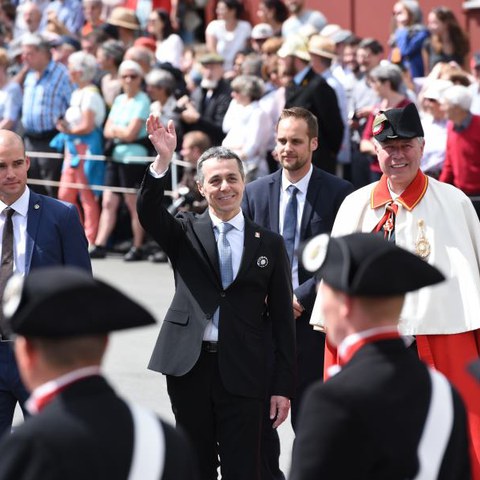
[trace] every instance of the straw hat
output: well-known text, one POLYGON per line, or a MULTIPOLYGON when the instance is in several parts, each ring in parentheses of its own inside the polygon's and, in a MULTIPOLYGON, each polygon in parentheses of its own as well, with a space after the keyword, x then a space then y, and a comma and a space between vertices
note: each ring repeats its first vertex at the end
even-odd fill
POLYGON ((321 35, 315 35, 310 38, 308 45, 308 50, 310 54, 318 55, 318 56, 331 59, 336 59, 335 47, 335 43, 330 39, 321 35))
POLYGON ((107 21, 110 24, 119 27, 121 27, 132 30, 137 30, 140 28, 140 24, 136 15, 134 11, 130 9, 123 7, 115 7, 112 11, 107 21))

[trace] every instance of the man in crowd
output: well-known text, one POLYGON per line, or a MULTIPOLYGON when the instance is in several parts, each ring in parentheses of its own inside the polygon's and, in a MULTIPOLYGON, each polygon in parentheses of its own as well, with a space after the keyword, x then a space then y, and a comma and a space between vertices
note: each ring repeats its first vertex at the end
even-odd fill
POLYGON ((243 215, 240 207, 245 186, 243 164, 233 152, 222 147, 215 147, 204 152, 197 164, 198 189, 208 203, 208 211, 199 216, 188 213, 171 216, 163 205, 165 178, 176 144, 176 136, 172 121, 166 128, 152 115, 147 122, 147 130, 158 155, 146 173, 138 201, 138 212, 141 223, 166 252, 173 266, 176 288, 175 295, 165 318, 148 368, 167 374, 167 386, 177 424, 185 429, 193 443, 199 460, 202 480, 217 480, 218 455, 223 480, 260 480, 260 435, 265 397, 270 392, 270 418, 275 429, 286 419, 294 389, 295 351, 295 336, 288 260, 282 238, 277 234, 255 224, 243 215), (267 363, 268 347, 273 341, 276 347, 272 380, 268 374, 267 363), (266 315, 270 315, 272 326, 270 330, 266 315))
MULTIPOLYGON (((383 175, 380 180, 350 194, 340 208, 332 232, 335 237, 356 231, 375 232, 416 254, 437 267, 448 276, 442 285, 423 289, 407 295, 400 319, 399 332, 414 342, 420 358, 447 376, 461 394, 467 406, 470 433, 473 479, 480 479, 480 405, 474 380, 467 374, 466 365, 480 356, 480 319, 477 313, 480 308, 480 224, 470 199, 458 189, 425 176, 419 168, 424 146, 424 133, 416 107, 412 103, 404 108, 392 109, 377 115, 373 125, 376 153, 383 175)), ((392 269, 392 276, 397 276, 400 272, 392 269)), ((317 303, 322 303, 319 295, 317 303)))
MULTIPOLYGON (((2 299, 6 281, 14 273, 26 276, 33 270, 43 267, 57 265, 73 265, 91 273, 91 267, 88 251, 88 244, 75 206, 61 202, 32 192, 27 186, 27 173, 31 162, 25 154, 25 148, 21 137, 9 130, 0 130, 0 233, 2 240, 0 282, 0 300, 2 299)), ((20 380, 12 349, 12 343, 4 330, 4 325, 0 314, 0 353, 1 357, 0 382, 0 435, 10 430, 17 400, 22 406, 28 395, 20 380)))
POLYGON ((339 359, 335 375, 323 384, 318 383, 307 393, 300 415, 292 462, 290 480, 331 479, 335 478, 363 480, 421 478, 451 480, 466 480, 470 478, 466 417, 462 400, 443 375, 427 367, 410 352, 398 332, 399 319, 406 293, 441 282, 445 278, 438 270, 417 256, 373 234, 357 233, 332 239, 326 244, 327 238, 315 237, 305 248, 302 255, 305 268, 318 272, 321 283, 322 308, 329 342, 338 347, 339 359))
MULTIPOLYGON (((312 275, 299 264, 296 252, 299 245, 306 240, 318 234, 330 232, 338 209, 345 198, 353 189, 349 183, 325 172, 312 165, 313 154, 318 144, 318 124, 315 116, 308 110, 298 107, 283 110, 277 124, 275 153, 282 168, 270 175, 259 179, 247 185, 242 204, 244 214, 260 225, 282 234, 290 256, 292 282, 294 290, 293 300, 297 345, 297 380, 295 394, 292 404, 291 419, 295 429, 299 406, 306 388, 313 382, 323 377, 324 335, 312 330, 309 321, 316 295, 316 283, 312 275)), ((275 473, 278 469, 278 436, 265 419, 266 437, 262 446, 263 453, 262 466, 267 469, 262 478, 282 478, 281 474, 275 473)))
POLYGON ((360 143, 367 120, 374 107, 380 100, 378 95, 369 84, 368 79, 368 75, 371 70, 380 64, 383 54, 383 47, 378 41, 372 38, 365 38, 358 45, 356 52, 356 57, 359 68, 359 73, 356 77, 351 94, 349 107, 352 153, 352 164, 351 168, 352 182, 356 188, 363 187, 370 182, 370 165, 369 156, 360 152, 360 143))
POLYGON ((480 149, 480 115, 473 115, 470 111, 472 96, 468 88, 460 85, 454 85, 444 91, 442 97, 442 108, 445 112, 449 121, 447 125, 447 140, 445 160, 439 180, 452 184, 461 190, 472 199, 475 208, 480 218, 480 161, 477 156, 480 149))
POLYGON ((21 375, 26 385, 33 392, 27 403, 33 416, 0 444, 3 459, 0 463, 0 478, 21 480, 46 478, 59 480, 92 479, 195 480, 195 464, 191 450, 182 434, 158 419, 153 413, 119 398, 102 375, 100 368, 108 342, 108 332, 154 324, 155 320, 145 309, 115 289, 79 269, 62 267, 50 267, 35 271, 22 282, 21 278, 13 277, 7 287, 9 295, 3 309, 10 314, 10 329, 16 334, 15 351, 21 375))
MULTIPOLYGON (((51 57, 50 46, 41 36, 33 34, 23 37, 22 46, 22 56, 24 63, 28 68, 28 72, 25 78, 22 111, 22 122, 24 130, 25 145, 28 151, 45 152, 55 152, 49 145, 50 141, 58 132, 55 127, 57 121, 63 117, 69 105, 73 87, 69 79, 68 71, 64 65, 54 62, 51 57)), ((60 159, 42 158, 32 157, 30 177, 36 179, 59 181, 60 177, 62 164, 60 159)), ((44 186, 39 185, 32 187, 35 191, 55 197, 59 188, 50 185, 44 186)))
POLYGON ((278 53, 280 60, 283 75, 292 78, 285 89, 285 108, 295 107, 302 107, 309 110, 317 117, 318 125, 318 148, 314 151, 313 161, 314 165, 334 174, 336 170, 336 159, 342 143, 344 126, 335 93, 322 76, 316 74, 310 64, 310 57, 305 40, 300 36, 294 36, 285 40, 278 53))
POLYGON ((194 130, 199 130, 207 134, 210 138, 213 145, 220 145, 225 135, 222 129, 223 120, 231 100, 231 89, 229 83, 223 77, 224 72, 223 65, 224 59, 219 55, 210 53, 203 55, 200 59, 202 80, 200 85, 192 92, 190 101, 186 96, 179 100, 178 106, 181 111, 181 119, 184 125, 185 131, 194 130))

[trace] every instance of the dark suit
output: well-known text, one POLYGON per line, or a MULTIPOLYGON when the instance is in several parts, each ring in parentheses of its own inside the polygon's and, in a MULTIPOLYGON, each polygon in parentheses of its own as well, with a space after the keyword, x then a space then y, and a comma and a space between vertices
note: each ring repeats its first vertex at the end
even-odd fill
POLYGON ((173 218, 162 206, 164 179, 155 179, 147 173, 138 200, 139 218, 144 228, 153 236, 170 258, 174 272, 176 288, 173 300, 164 321, 148 368, 165 373, 176 419, 190 435, 199 454, 203 478, 213 478, 214 460, 207 450, 215 450, 205 439, 214 441, 217 434, 228 443, 242 432, 224 430, 222 421, 217 425, 204 425, 208 413, 202 409, 204 397, 184 386, 191 377, 198 378, 214 369, 218 372, 213 389, 229 404, 249 404, 243 423, 247 429, 252 422, 250 413, 255 410, 253 438, 245 439, 235 453, 239 460, 234 464, 225 457, 222 466, 222 477, 255 480, 257 474, 251 470, 258 461, 259 438, 262 406, 267 393, 268 379, 266 364, 268 331, 264 317, 267 310, 273 321, 273 335, 278 346, 271 394, 292 397, 294 389, 295 336, 291 300, 288 260, 281 237, 245 219, 244 247, 239 271, 233 282, 226 290, 222 288, 216 243, 212 224, 208 211, 199 216, 184 212, 173 218), (202 341, 205 330, 217 307, 220 307, 218 342, 218 353, 212 355, 202 352, 202 341), (185 387, 185 396, 180 398, 185 387), (190 415, 191 420, 183 420, 190 415), (220 429, 219 433, 211 430, 220 429))
POLYGON ((36 193, 31 190, 30 195, 27 223, 26 256, 25 267, 26 275, 32 269, 46 266, 63 265, 74 266, 91 272, 91 264, 88 252, 88 243, 75 206, 36 193))
POLYGON ((285 98, 286 99, 285 108, 295 107, 302 107, 310 111, 317 117, 319 130, 318 139, 318 147, 313 156, 313 164, 331 173, 335 173, 336 169, 336 158, 341 146, 343 138, 344 126, 337 100, 335 92, 328 84, 324 78, 317 74, 310 68, 300 86, 292 83, 286 87, 285 98))
MULTIPOLYGON (((300 286, 293 292, 305 310, 304 314, 296 320, 298 378, 295 398, 292 404, 292 414, 294 417, 304 390, 312 381, 322 378, 323 372, 323 366, 324 336, 313 330, 309 322, 316 296, 316 282, 312 275, 299 265, 298 276, 300 286)), ((309 183, 302 218, 300 233, 300 242, 304 242, 317 235, 330 232, 337 212, 345 197, 353 191, 352 185, 348 182, 331 175, 314 166, 309 183)), ((264 227, 279 233, 279 216, 280 192, 282 181, 282 169, 270 175, 261 178, 247 185, 242 203, 242 209, 245 215, 264 227)))
POLYGON ((209 99, 206 98, 207 90, 203 88, 199 87, 192 92, 191 96, 191 100, 196 109, 201 115, 199 120, 193 124, 184 124, 185 131, 199 130, 207 134, 210 138, 213 145, 221 145, 225 135, 222 129, 223 120, 231 100, 231 90, 230 85, 226 80, 221 79, 209 99))
MULTIPOLYGON (((301 410, 293 456, 290 480, 344 479, 355 480, 402 480, 415 478, 419 465, 417 451, 429 408, 431 395, 431 381, 426 366, 410 351, 406 349, 402 339, 393 339, 367 344, 359 350, 340 372, 323 384, 315 384, 307 394, 301 410)), ((466 480, 470 479, 465 410, 458 394, 452 390, 453 395, 454 417, 453 427, 440 468, 439 480, 466 480)))
MULTIPOLYGON (((324 348, 325 334, 314 331, 309 322, 316 296, 316 282, 313 276, 299 265, 298 276, 300 285, 293 292, 306 311, 295 321, 297 345, 297 379, 295 396, 292 402, 291 416, 293 426, 295 424, 300 402, 307 387, 316 380, 323 378, 324 348)), ((353 188, 349 183, 327 173, 313 166, 312 175, 309 182, 303 213, 300 234, 300 243, 314 236, 331 231, 337 211, 346 196, 352 192, 353 188)), ((279 233, 279 210, 282 179, 282 169, 270 175, 261 178, 247 185, 242 204, 244 214, 259 224, 275 232, 279 233)), ((262 445, 262 460, 263 476, 265 480, 283 478, 278 462, 280 451, 278 433, 267 426, 270 425, 265 418, 262 445)))
MULTIPOLYGON (((128 479, 132 458, 134 438, 133 422, 130 410, 126 403, 116 395, 105 379, 99 376, 92 376, 74 383, 61 392, 41 413, 30 418, 11 435, 4 437, 0 447, 2 458, 0 465, 0 480, 85 480, 128 479)), ((183 435, 161 421, 165 437, 165 466, 161 480, 195 480, 193 459, 189 446, 183 435)))
MULTIPOLYGON (((27 216, 25 255, 25 272, 26 276, 33 269, 49 266, 60 265, 66 265, 75 266, 91 272, 91 264, 88 252, 88 243, 75 206, 30 191, 29 206, 27 216)), ((18 400, 22 406, 24 402, 28 397, 28 393, 21 382, 10 342, 0 342, 0 355, 4 366, 3 377, 5 384, 5 389, 0 397, 0 435, 10 429, 15 407, 18 400)))

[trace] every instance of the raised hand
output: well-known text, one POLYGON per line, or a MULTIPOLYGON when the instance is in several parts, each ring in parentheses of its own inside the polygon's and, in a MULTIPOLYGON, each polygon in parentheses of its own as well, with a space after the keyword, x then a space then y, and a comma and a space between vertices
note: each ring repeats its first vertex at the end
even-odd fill
POLYGON ((158 117, 150 114, 146 122, 146 127, 147 133, 158 155, 157 156, 154 163, 154 168, 157 172, 166 170, 168 168, 177 144, 177 137, 173 121, 169 120, 166 128, 160 121, 158 117))

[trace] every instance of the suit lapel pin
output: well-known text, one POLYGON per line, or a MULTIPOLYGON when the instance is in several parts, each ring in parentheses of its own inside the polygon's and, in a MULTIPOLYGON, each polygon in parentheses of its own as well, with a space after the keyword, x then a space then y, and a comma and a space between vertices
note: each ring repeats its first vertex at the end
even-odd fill
POLYGON ((265 256, 260 256, 257 260, 257 265, 261 268, 265 268, 268 264, 268 258, 265 256))
POLYGON ((255 238, 260 238, 261 234, 260 236, 260 232, 255 232, 255 238))
POLYGON ((35 205, 34 203, 34 209, 37 210, 41 207, 40 206, 37 202, 35 205))

